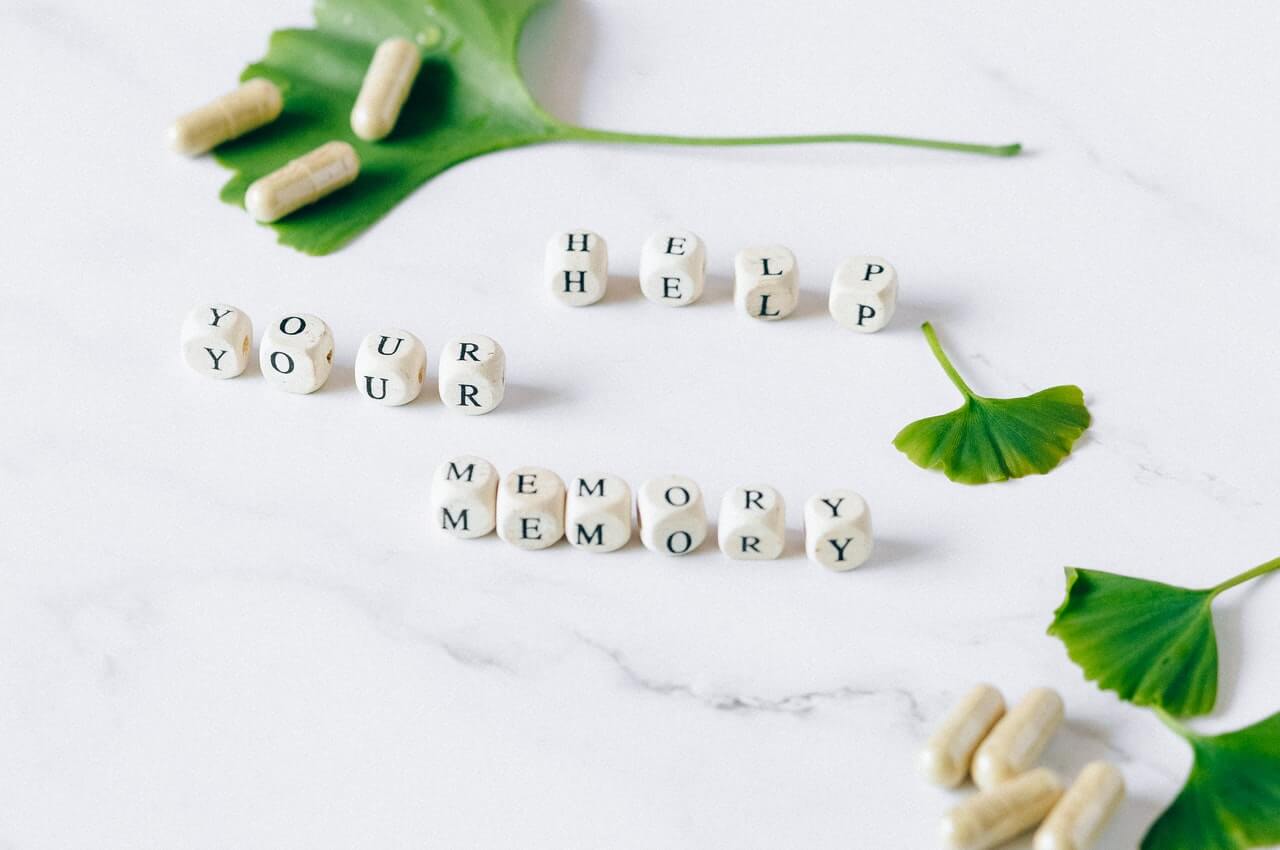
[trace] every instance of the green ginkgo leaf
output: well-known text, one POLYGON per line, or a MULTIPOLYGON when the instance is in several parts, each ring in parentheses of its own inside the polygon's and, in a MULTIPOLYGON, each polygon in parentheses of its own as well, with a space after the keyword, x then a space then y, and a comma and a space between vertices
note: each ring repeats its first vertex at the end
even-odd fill
POLYGON ((1212 591, 1188 589, 1106 572, 1067 568, 1067 597, 1056 612, 1049 633, 1063 640, 1070 658, 1081 667, 1086 677, 1135 705, 1158 707, 1175 716, 1199 715, 1211 710, 1216 700, 1218 659, 1211 609, 1212 591))
MULTIPOLYGON (((903 145, 1002 156, 1017 154, 1019 144, 994 146, 869 134, 751 137, 687 137, 625 133, 589 129, 566 124, 546 113, 530 95, 517 64, 519 39, 529 14, 545 0, 316 0, 314 29, 292 29, 273 32, 266 57, 246 69, 241 78, 265 77, 276 83, 284 94, 284 112, 277 121, 215 151, 218 160, 236 172, 220 194, 225 201, 239 205, 250 182, 329 140, 343 140, 355 146, 363 167, 355 184, 274 224, 281 241, 311 255, 335 251, 378 220, 421 184, 460 162, 495 151, 551 141, 630 142, 687 145, 738 145, 822 142, 857 142, 903 145), (421 46, 423 66, 393 134, 374 144, 357 138, 349 126, 350 112, 376 44, 390 36, 405 36, 421 46)), ((508 202, 498 198, 494 209, 508 202)))
POLYGON ((1181 793, 1153 824, 1142 841, 1141 850, 1246 850, 1280 844, 1280 712, 1249 727, 1222 735, 1200 736, 1172 721, 1166 723, 1191 744, 1194 756, 1193 766, 1181 793))
POLYGON ((1274 559, 1208 589, 1191 589, 1102 571, 1066 568, 1066 596, 1047 631, 1064 642, 1069 657, 1081 668, 1087 678, 1136 705, 1153 707, 1178 718, 1208 713, 1217 701, 1218 657, 1211 605, 1219 593, 1279 568, 1280 559, 1274 559))
POLYGON ((1071 385, 1054 387, 1020 398, 990 398, 976 395, 962 379, 942 349, 930 324, 926 322, 922 329, 939 363, 965 399, 961 407, 949 413, 918 420, 901 429, 893 444, 920 467, 940 470, 951 480, 969 484, 982 484, 1048 472, 1062 462, 1091 421, 1079 387, 1071 385))

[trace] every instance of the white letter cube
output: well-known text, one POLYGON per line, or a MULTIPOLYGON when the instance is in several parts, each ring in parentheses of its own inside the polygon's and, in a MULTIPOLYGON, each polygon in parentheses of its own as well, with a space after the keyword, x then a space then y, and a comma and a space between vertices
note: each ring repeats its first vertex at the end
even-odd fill
POLYGON ((355 380, 358 391, 365 397, 387 406, 403 405, 413 401, 421 393, 427 365, 427 358, 424 346, 416 336, 400 329, 388 329, 369 334, 363 339, 355 358, 355 380))
POLYGON ((831 284, 828 307, 832 317, 844 327, 863 333, 874 333, 885 327, 892 318, 896 305, 898 283, 895 268, 881 257, 859 256, 844 261, 836 270, 831 284))
POLYGON ((721 503, 718 526, 719 545, 724 554, 735 560, 774 560, 782 553, 785 542, 785 507, 782 497, 773 487, 763 486, 739 487, 726 492, 721 503))
POLYGON ((695 482, 685 476, 667 475, 646 481, 638 491, 637 504, 641 542, 652 552, 669 555, 684 555, 696 550, 705 541, 708 525, 701 490, 695 482))
POLYGON ((809 558, 817 564, 839 571, 850 570, 864 563, 871 553, 873 546, 870 512, 864 500, 855 492, 845 489, 837 489, 820 493, 807 500, 804 507, 806 550, 809 558))
POLYGON ((433 477, 432 488, 432 504, 434 524, 443 531, 457 537, 467 539, 481 537, 494 530, 496 523, 496 499, 499 477, 496 469, 486 460, 473 456, 458 456, 445 462, 438 467, 433 477))
POLYGON ((439 366, 439 390, 442 403, 448 408, 469 415, 485 414, 495 409, 502 401, 505 390, 505 352, 495 340, 481 334, 472 334, 453 339, 444 346, 439 366))
POLYGON ((290 392, 304 394, 313 392, 323 386, 331 373, 335 341, 327 324, 316 316, 305 314, 288 315, 268 328, 261 339, 259 355, 262 374, 275 386, 290 392))
POLYGON ((782 245, 743 249, 735 256, 735 303, 752 318, 770 321, 782 319, 791 314, 797 305, 799 294, 797 265, 793 253, 782 245))
POLYGON ((499 537, 518 548, 529 550, 543 549, 554 544, 563 536, 566 493, 563 482, 553 471, 536 467, 521 467, 507 474, 500 484, 497 501, 499 537))
POLYGON ((651 235, 642 246, 639 277, 642 292, 650 301, 667 306, 684 306, 696 302, 703 293, 705 281, 706 255, 702 240, 695 234, 686 230, 664 230, 651 235))
POLYGON ((631 536, 632 497, 629 485, 619 477, 605 474, 592 474, 570 478, 566 501, 565 534, 567 540, 573 547, 600 552, 611 552, 627 544, 631 536))
POLYGON ((597 302, 605 295, 608 279, 608 263, 607 244, 603 238, 591 231, 569 231, 552 235, 546 246, 543 277, 555 296, 571 306, 585 306, 597 302))
POLYGON ((193 370, 217 378, 231 378, 239 376, 247 367, 252 339, 252 324, 250 318, 240 310, 225 304, 213 304, 196 307, 188 314, 182 326, 181 341, 184 359, 193 370))

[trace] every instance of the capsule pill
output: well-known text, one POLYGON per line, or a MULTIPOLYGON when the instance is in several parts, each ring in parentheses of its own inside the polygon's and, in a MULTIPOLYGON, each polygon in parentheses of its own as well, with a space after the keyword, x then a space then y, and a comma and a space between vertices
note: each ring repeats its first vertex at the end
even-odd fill
POLYGON ((973 759, 972 776, 979 789, 988 790, 1030 769, 1045 749, 1063 720, 1064 708, 1062 698, 1053 689, 1041 687, 1032 690, 999 721, 979 747, 973 759))
POLYGON ((357 136, 367 141, 377 141, 387 136, 394 128, 402 108, 411 90, 421 64, 421 57, 417 46, 406 38, 390 38, 378 45, 366 74, 351 114, 351 127, 357 136))
POLYGON ((988 733, 1005 712, 1005 702, 999 691, 989 684, 978 684, 950 712, 920 752, 919 767, 924 777, 931 782, 946 787, 954 787, 964 780, 968 773, 974 753, 988 733))
POLYGON ((1033 850, 1086 850, 1093 845, 1120 805, 1125 793, 1123 776, 1117 768, 1106 762, 1097 761, 1088 764, 1053 809, 1034 837, 1033 850))
POLYGON ((985 850, 999 845, 1032 828, 1044 818, 1062 794, 1062 784, 1054 772, 1046 768, 1037 768, 991 790, 979 792, 951 810, 942 820, 940 834, 943 846, 949 850, 985 850))
POLYGON ((247 81, 236 89, 191 112, 179 117, 168 129, 168 141, 171 148, 177 152, 192 156, 202 154, 222 143, 238 137, 275 120, 283 110, 283 100, 280 90, 274 83, 262 78, 256 78, 247 81))
POLYGON ((262 222, 273 222, 353 182, 357 177, 360 165, 358 156, 350 144, 339 141, 331 141, 259 179, 249 186, 245 196, 245 207, 255 220, 262 222))

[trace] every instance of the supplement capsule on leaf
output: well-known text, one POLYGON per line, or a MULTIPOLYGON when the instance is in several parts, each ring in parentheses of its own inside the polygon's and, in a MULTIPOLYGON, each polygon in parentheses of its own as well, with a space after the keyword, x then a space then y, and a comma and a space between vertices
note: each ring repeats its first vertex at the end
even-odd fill
POLYGON ((1064 713, 1063 701, 1056 691, 1044 686, 1029 691, 1015 707, 1000 720, 979 747, 973 761, 972 776, 979 789, 988 790, 1030 769, 1046 748, 1063 719, 1064 713))
POLYGON ((943 846, 949 850, 984 850, 997 846, 1030 829, 1042 820, 1062 794, 1062 787, 1057 775, 1047 768, 1037 768, 991 790, 979 792, 952 809, 942 820, 940 832, 943 846))
POLYGON ((364 78, 350 118, 352 129, 357 136, 367 141, 375 141, 385 138, 393 129, 420 69, 421 58, 417 45, 405 38, 390 38, 379 44, 364 78))
POLYGON ((352 183, 358 175, 360 166, 359 157, 351 144, 339 141, 331 141, 259 179, 249 186, 245 196, 245 207, 255 220, 266 223, 273 222, 352 183))
POLYGON ((920 772, 931 782, 946 787, 953 787, 961 783, 968 774, 973 754, 1005 711, 1005 702, 999 691, 991 685, 983 683, 976 686, 955 706, 921 751, 919 758, 920 772))
POLYGON ((246 81, 238 88, 179 118, 170 127, 167 134, 169 145, 174 151, 191 156, 202 154, 222 143, 236 138, 275 120, 284 108, 280 90, 274 83, 260 77, 246 81))

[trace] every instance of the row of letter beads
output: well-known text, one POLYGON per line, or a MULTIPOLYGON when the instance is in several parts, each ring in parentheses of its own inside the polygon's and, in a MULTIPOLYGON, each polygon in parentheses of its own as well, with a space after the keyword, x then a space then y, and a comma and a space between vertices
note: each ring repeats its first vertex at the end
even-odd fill
MULTIPOLYGON (((277 387, 293 393, 310 393, 322 387, 331 373, 335 340, 325 321, 308 313, 285 316, 264 333, 259 348, 260 371, 277 387)), ((426 374, 427 356, 423 343, 413 334, 396 328, 368 334, 358 348, 355 361, 356 387, 367 398, 387 406, 408 404, 420 394, 426 374)), ((442 350, 439 380, 440 396, 447 406, 472 415, 490 412, 500 404, 505 391, 505 353, 499 344, 487 336, 472 334, 450 340, 442 350)), ((183 323, 182 348, 184 359, 193 370, 217 378, 233 378, 243 373, 249 361, 253 325, 248 315, 230 305, 218 304, 195 307, 183 323)))
MULTIPOLYGON (((672 230, 653 233, 642 246, 639 277, 641 292, 653 302, 669 306, 684 306, 696 302, 705 290, 706 252, 702 239, 688 230, 672 230)), ((885 259, 860 255, 841 262, 832 279, 828 301, 829 313, 844 327, 869 334, 880 330, 888 324, 895 310, 898 285, 896 271, 885 259)), ((799 298, 798 269, 794 254, 783 246, 773 245, 740 250, 734 260, 735 304, 750 317, 768 321, 781 319, 793 313, 799 298)), ((604 298, 608 283, 608 250, 606 240, 592 231, 557 232, 546 244, 543 278, 555 296, 572 306, 587 306, 604 298)))
MULTIPOLYGON (((616 475, 594 474, 570 478, 568 487, 552 470, 524 466, 500 477, 493 464, 475 456, 460 456, 440 464, 433 477, 432 504, 434 524, 447 534, 466 539, 485 536, 496 529, 499 538, 521 549, 534 550, 550 547, 564 537, 573 547, 598 552, 612 552, 626 545, 631 540, 633 504, 630 486, 616 475)), ((652 552, 676 556, 691 553, 703 543, 709 529, 700 487, 684 476, 670 475, 648 480, 639 489, 635 503, 641 543, 652 552)), ((849 570, 862 564, 872 551, 870 512, 862 497, 849 490, 831 490, 813 496, 804 505, 806 551, 811 560, 834 570, 849 570)), ((782 497, 772 486, 737 487, 724 494, 719 511, 718 542, 723 553, 734 560, 772 560, 782 555, 785 538, 785 507, 782 497)))

